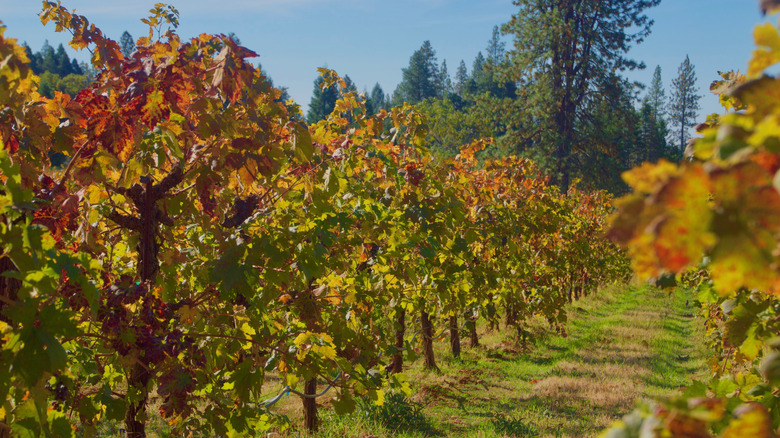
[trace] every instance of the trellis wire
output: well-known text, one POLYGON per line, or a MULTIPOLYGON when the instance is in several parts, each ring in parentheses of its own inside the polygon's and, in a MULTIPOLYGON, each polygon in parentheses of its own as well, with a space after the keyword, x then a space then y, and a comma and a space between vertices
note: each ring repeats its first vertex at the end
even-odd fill
MULTIPOLYGON (((317 394, 308 394, 302 393, 294 389, 287 385, 275 396, 260 403, 263 407, 270 407, 279 401, 282 397, 291 393, 295 394, 303 398, 315 399, 327 393, 342 376, 343 372, 339 366, 339 371, 334 379, 333 379, 328 383, 327 387, 317 394)), ((445 328, 438 334, 432 338, 432 341, 437 340, 450 330, 449 328, 445 328)), ((409 343, 413 343, 419 333, 422 331, 417 329, 409 343)), ((459 330, 463 329, 468 322, 468 319, 461 324, 459 330)), ((380 352, 380 358, 382 355, 380 352)))

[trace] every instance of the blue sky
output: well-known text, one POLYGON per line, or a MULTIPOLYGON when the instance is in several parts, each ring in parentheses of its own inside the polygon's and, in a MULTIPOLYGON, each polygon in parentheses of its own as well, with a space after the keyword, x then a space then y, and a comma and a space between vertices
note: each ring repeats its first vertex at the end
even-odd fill
MULTIPOLYGON (((493 27, 507 22, 517 8, 508 0, 168 0, 181 12, 179 34, 189 37, 202 33, 235 33, 244 45, 260 54, 259 60, 278 86, 287 86, 290 94, 305 110, 310 98, 317 67, 326 66, 352 78, 360 90, 370 90, 377 81, 387 93, 392 93, 401 78, 401 68, 406 66, 412 53, 426 40, 430 40, 441 61, 446 60, 452 76, 462 58, 469 67, 477 53, 485 48, 493 27)), ((708 92, 710 82, 717 78, 717 72, 735 69, 745 70, 752 48, 752 28, 762 20, 756 0, 663 0, 661 5, 647 12, 656 22, 649 38, 630 52, 630 57, 646 62, 648 69, 628 74, 631 79, 649 83, 655 65, 661 65, 667 96, 677 69, 687 53, 696 68, 699 89, 703 95, 701 117, 710 112, 720 112, 716 98, 708 92)), ((109 36, 118 40, 123 31, 127 30, 136 38, 149 30, 140 20, 157 1, 63 0, 63 5, 86 16, 109 36)), ((0 19, 7 25, 6 36, 26 41, 36 52, 47 39, 53 46, 67 41, 65 34, 57 34, 51 26, 43 27, 37 17, 42 2, 34 0, 0 0, 0 19)), ((79 60, 86 59, 87 54, 75 54, 79 60)))

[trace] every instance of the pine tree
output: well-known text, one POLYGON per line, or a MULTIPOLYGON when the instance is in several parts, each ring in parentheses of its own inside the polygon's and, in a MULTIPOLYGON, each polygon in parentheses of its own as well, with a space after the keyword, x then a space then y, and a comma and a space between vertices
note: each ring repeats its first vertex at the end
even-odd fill
POLYGON ((71 68, 74 74, 79 75, 83 75, 85 74, 76 59, 72 59, 71 64, 71 68))
POLYGON ((484 67, 486 59, 480 50, 475 58, 472 68, 472 76, 476 77, 484 71, 484 67))
POLYGON ((659 138, 659 120, 654 110, 650 99, 646 97, 643 101, 639 115, 638 140, 636 162, 630 163, 632 167, 640 164, 643 162, 654 162, 663 156, 666 142, 664 138, 659 138))
POLYGON ((669 116, 672 127, 673 143, 677 143, 681 152, 685 150, 688 141, 691 137, 689 130, 696 125, 696 121, 700 108, 699 101, 702 96, 697 94, 695 68, 686 54, 686 58, 680 66, 678 70, 678 76, 673 80, 669 106, 669 116))
POLYGON ((660 66, 656 66, 647 96, 647 101, 650 107, 653 119, 663 119, 666 115, 666 101, 665 92, 661 76, 661 70, 660 66))
POLYGON ((73 73, 71 61, 65 50, 64 46, 60 44, 57 49, 55 55, 55 60, 57 67, 55 73, 62 77, 66 76, 73 73))
POLYGON ((136 47, 134 39, 128 31, 124 31, 120 38, 120 48, 121 52, 126 59, 135 51, 136 47))
POLYGON ((453 92, 453 86, 451 78, 448 71, 446 60, 442 61, 441 68, 439 72, 439 78, 438 80, 440 87, 438 94, 440 96, 438 97, 447 98, 449 94, 453 92))
POLYGON ((495 65, 499 65, 503 62, 505 53, 505 42, 501 41, 500 31, 498 26, 494 26, 492 33, 492 38, 489 40, 487 50, 487 61, 495 65))
POLYGON ((480 86, 486 84, 485 58, 481 51, 479 51, 475 58, 472 65, 472 72, 470 77, 466 83, 465 90, 467 94, 480 94, 485 91, 480 86))
POLYGON ((415 104, 428 98, 437 97, 440 86, 440 72, 437 63, 435 52, 432 47, 430 41, 425 41, 419 50, 414 52, 407 68, 402 69, 402 80, 399 84, 394 93, 394 101, 399 104, 405 102, 415 104))
POLYGON ((552 158, 545 167, 555 174, 557 183, 563 192, 568 191, 572 173, 584 168, 583 163, 576 167, 574 153, 581 153, 587 157, 586 151, 595 147, 578 129, 588 115, 584 113, 588 100, 597 96, 599 87, 608 82, 614 72, 634 69, 643 65, 625 56, 634 43, 639 43, 649 35, 652 22, 644 11, 659 4, 659 0, 514 0, 518 10, 501 30, 514 36, 514 48, 509 54, 512 60, 504 68, 503 76, 508 80, 523 83, 524 99, 520 99, 512 116, 514 126, 536 126, 535 134, 524 139, 528 147, 543 148, 538 155, 552 158))
POLYGON ((434 50, 430 41, 426 39, 420 49, 424 59, 426 69, 431 76, 431 81, 434 87, 434 96, 428 96, 431 97, 439 97, 443 86, 441 82, 441 74, 435 50, 434 50))
POLYGON ((386 99, 385 94, 382 88, 379 83, 376 83, 371 92, 368 96, 366 100, 367 110, 369 114, 374 114, 378 113, 381 109, 386 109, 386 99))
POLYGON ((469 79, 468 71, 465 62, 461 60, 456 72, 455 81, 455 91, 458 95, 462 97, 465 92, 465 88, 469 79))
POLYGON ((54 49, 49 44, 48 40, 45 40, 44 44, 39 53, 40 55, 40 60, 38 65, 41 72, 49 71, 48 72, 56 73, 58 67, 54 49))
POLYGON ((30 67, 34 74, 38 75, 41 73, 39 63, 39 57, 34 54, 29 46, 25 42, 23 45, 25 52, 27 56, 30 61, 30 67))
POLYGON ((322 76, 318 76, 314 83, 314 88, 307 115, 307 121, 311 124, 315 123, 328 117, 335 107, 335 104, 338 99, 339 94, 336 86, 331 86, 323 89, 322 86, 324 80, 322 76))

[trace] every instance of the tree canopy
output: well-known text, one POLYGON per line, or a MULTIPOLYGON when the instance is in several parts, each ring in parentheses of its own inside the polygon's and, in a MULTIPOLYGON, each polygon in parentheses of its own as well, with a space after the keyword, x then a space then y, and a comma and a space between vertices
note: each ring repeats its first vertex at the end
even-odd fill
POLYGON ((609 86, 612 73, 643 67, 643 64, 628 57, 627 53, 633 44, 641 42, 650 32, 652 22, 646 14, 646 10, 659 4, 661 0, 516 0, 517 12, 502 30, 514 37, 514 44, 509 53, 510 63, 503 71, 506 79, 522 83, 525 89, 523 98, 516 107, 517 126, 525 128, 535 124, 541 127, 532 134, 524 138, 525 144, 517 144, 517 148, 541 147, 554 159, 546 163, 548 170, 554 173, 558 184, 564 192, 569 188, 572 174, 585 165, 579 158, 587 159, 581 153, 593 147, 582 135, 581 125, 589 116, 584 111, 595 92, 609 86))

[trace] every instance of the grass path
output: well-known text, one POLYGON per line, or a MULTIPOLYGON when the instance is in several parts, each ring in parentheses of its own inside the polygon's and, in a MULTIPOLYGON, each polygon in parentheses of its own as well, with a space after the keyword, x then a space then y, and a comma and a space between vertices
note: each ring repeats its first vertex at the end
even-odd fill
POLYGON ((407 372, 415 392, 411 403, 404 402, 383 408, 384 416, 411 417, 412 426, 403 431, 394 433, 371 419, 364 410, 345 418, 324 414, 320 436, 347 436, 367 438, 441 436, 469 437, 558 436, 594 436, 615 420, 632 410, 637 399, 671 394, 690 383, 692 378, 702 378, 705 368, 699 323, 692 315, 684 292, 678 291, 671 296, 653 289, 608 290, 569 306, 568 336, 564 338, 537 322, 530 325, 536 341, 527 351, 521 351, 500 331, 482 334, 482 347, 473 350, 465 347, 460 361, 451 360, 446 340, 437 342, 437 357, 442 370, 440 375, 423 371, 418 360, 407 372))

